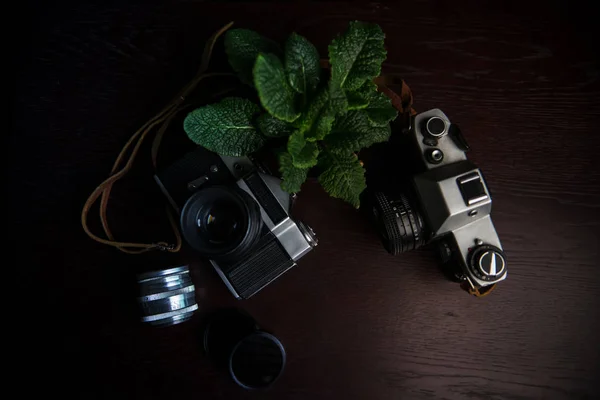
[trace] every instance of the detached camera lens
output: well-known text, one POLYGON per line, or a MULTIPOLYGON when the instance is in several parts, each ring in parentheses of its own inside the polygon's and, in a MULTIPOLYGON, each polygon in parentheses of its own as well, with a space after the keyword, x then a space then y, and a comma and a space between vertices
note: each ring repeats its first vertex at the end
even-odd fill
POLYGON ((418 211, 411 203, 405 194, 401 194, 395 198, 391 198, 380 192, 372 194, 372 215, 376 224, 378 232, 387 251, 394 255, 419 248, 425 243, 425 230, 422 216, 418 211))
POLYGON ((158 326, 165 326, 177 324, 188 320, 198 308, 195 298, 195 287, 191 280, 187 265, 138 275, 138 282, 140 293, 138 299, 143 313, 142 320, 143 322, 158 326))
POLYGON ((215 259, 223 259, 241 254, 250 249, 258 237, 263 224, 260 212, 260 207, 250 195, 236 187, 221 187, 217 186, 200 190, 187 200, 181 214, 181 225, 183 235, 188 243, 205 256, 215 259))

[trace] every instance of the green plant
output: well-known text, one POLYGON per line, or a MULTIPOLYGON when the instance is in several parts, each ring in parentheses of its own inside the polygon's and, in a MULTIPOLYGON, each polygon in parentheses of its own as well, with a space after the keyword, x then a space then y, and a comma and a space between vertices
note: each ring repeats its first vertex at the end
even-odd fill
POLYGON ((390 121, 396 118, 397 112, 388 97, 378 91, 373 79, 379 75, 386 53, 384 46, 384 34, 378 25, 356 21, 351 22, 347 31, 333 40, 328 48, 330 72, 321 68, 319 55, 316 48, 305 38, 294 33, 288 38, 282 50, 276 43, 250 30, 238 29, 228 31, 225 37, 225 48, 230 64, 242 82, 255 88, 262 108, 248 99, 232 97, 215 104, 205 106, 191 112, 184 121, 184 130, 194 142, 222 155, 243 156, 258 150, 269 141, 278 142, 288 139, 286 149, 279 152, 279 162, 283 189, 289 192, 298 192, 312 167, 318 167, 318 181, 331 196, 343 199, 358 208, 360 204, 360 194, 366 187, 363 167, 355 153, 375 143, 387 141, 390 135, 390 121))

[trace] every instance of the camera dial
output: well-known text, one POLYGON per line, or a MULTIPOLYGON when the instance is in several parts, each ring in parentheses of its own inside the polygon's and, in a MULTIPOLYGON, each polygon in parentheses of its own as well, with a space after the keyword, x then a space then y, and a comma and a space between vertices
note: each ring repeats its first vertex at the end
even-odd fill
POLYGON ((496 281, 506 273, 506 262, 504 254, 501 249, 490 245, 480 245, 472 249, 468 265, 471 272, 479 279, 485 281, 492 282, 496 281))
POLYGON ((428 119, 425 125, 426 133, 431 136, 436 138, 440 138, 446 134, 447 130, 447 125, 445 121, 439 117, 435 116, 428 119))

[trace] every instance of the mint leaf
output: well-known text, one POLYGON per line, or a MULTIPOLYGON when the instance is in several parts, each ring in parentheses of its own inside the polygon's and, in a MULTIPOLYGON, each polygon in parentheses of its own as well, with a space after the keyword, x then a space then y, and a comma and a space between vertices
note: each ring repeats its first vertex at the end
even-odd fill
POLYGON ((346 93, 348 101, 348 110, 362 109, 367 108, 372 100, 376 96, 377 92, 377 86, 372 80, 367 80, 364 84, 357 89, 353 91, 349 91, 346 93))
POLYGON ((228 55, 228 59, 231 66, 238 75, 242 82, 249 85, 253 86, 253 71, 254 65, 259 53, 271 53, 280 54, 279 46, 274 42, 253 31, 245 29, 234 29, 226 32, 224 41, 226 54, 228 55))
POLYGON ((301 168, 310 168, 317 164, 317 159, 319 152, 318 147, 316 143, 307 141, 304 136, 300 131, 295 131, 289 138, 287 147, 288 151, 292 157, 294 166, 301 168))
POLYGON ((368 147, 375 143, 383 142, 388 140, 391 132, 389 124, 382 126, 372 126, 366 112, 362 110, 349 111, 345 116, 336 119, 332 131, 324 140, 325 145, 332 151, 344 153, 357 152, 364 148, 368 147))
POLYGON ((319 175, 318 179, 323 188, 333 197, 339 198, 351 204, 357 209, 360 205, 360 195, 366 187, 366 183, 364 175, 365 171, 356 155, 352 153, 341 154, 329 152, 323 152, 318 164, 324 168, 323 172, 319 175))
POLYGON ((368 106, 365 110, 372 126, 382 127, 386 125, 397 117, 398 111, 394 107, 390 98, 384 94, 377 91, 371 99, 368 106))
POLYGON ((285 43, 285 68, 291 87, 299 93, 306 94, 313 92, 318 85, 320 77, 320 57, 314 45, 305 38, 293 32, 285 43))
POLYGON ((336 115, 332 111, 330 105, 328 89, 324 87, 314 98, 306 111, 300 119, 299 129, 303 133, 306 140, 313 141, 322 140, 330 131, 336 115))
POLYGON ((384 47, 384 34, 381 29, 377 24, 372 24, 355 21, 350 23, 348 30, 342 35, 333 40, 329 48, 329 57, 331 65, 331 77, 332 81, 338 82, 341 87, 347 90, 356 90, 367 80, 372 79, 380 74, 382 62, 386 59, 386 51, 384 47))
POLYGON ((259 128, 262 133, 266 136, 275 138, 288 136, 292 134, 293 130, 289 123, 287 123, 274 117, 266 113, 257 118, 257 123, 259 128))
POLYGON ((286 152, 282 152, 279 156, 279 171, 281 172, 283 181, 282 180, 281 186, 283 190, 289 193, 295 193, 300 191, 302 185, 305 181, 308 174, 309 168, 298 168, 293 163, 292 156, 286 152))
POLYGON ((348 100, 344 91, 341 87, 337 81, 330 80, 329 85, 329 90, 330 106, 332 111, 337 115, 344 115, 348 110, 348 100))
POLYGON ((218 154, 232 156, 243 156, 259 149, 264 145, 264 138, 252 124, 253 116, 259 113, 260 109, 257 105, 246 99, 232 97, 223 99, 221 102, 199 108, 189 113, 184 121, 184 129, 190 139, 196 143, 218 154))
POLYGON ((278 57, 272 54, 261 54, 257 57, 254 68, 254 83, 263 107, 273 116, 288 122, 292 122, 297 119, 300 115, 295 106, 295 93, 289 84, 282 64, 278 57))

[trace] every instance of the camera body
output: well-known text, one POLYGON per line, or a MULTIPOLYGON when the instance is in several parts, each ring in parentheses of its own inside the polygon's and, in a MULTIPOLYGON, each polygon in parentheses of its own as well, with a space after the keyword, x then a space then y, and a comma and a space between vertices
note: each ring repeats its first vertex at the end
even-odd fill
POLYGON ((387 181, 369 193, 371 211, 386 249, 393 254, 415 249, 429 242, 437 243, 439 249, 443 268, 450 279, 468 284, 471 290, 481 293, 491 289, 492 285, 505 279, 507 275, 505 255, 490 216, 492 198, 482 173, 466 156, 469 146, 456 125, 452 124, 442 110, 434 109, 412 116, 402 134, 393 139, 385 159, 399 160, 398 152, 407 149, 409 154, 402 155, 406 165, 401 166, 406 176, 392 174, 387 166, 387 181))
POLYGON ((262 171, 248 157, 235 157, 221 156, 199 147, 156 175, 155 180, 173 207, 179 212, 182 233, 188 244, 208 259, 233 295, 239 299, 247 299, 296 265, 297 261, 317 245, 317 239, 311 228, 301 222, 294 221, 290 216, 292 197, 281 189, 279 179, 262 171))

